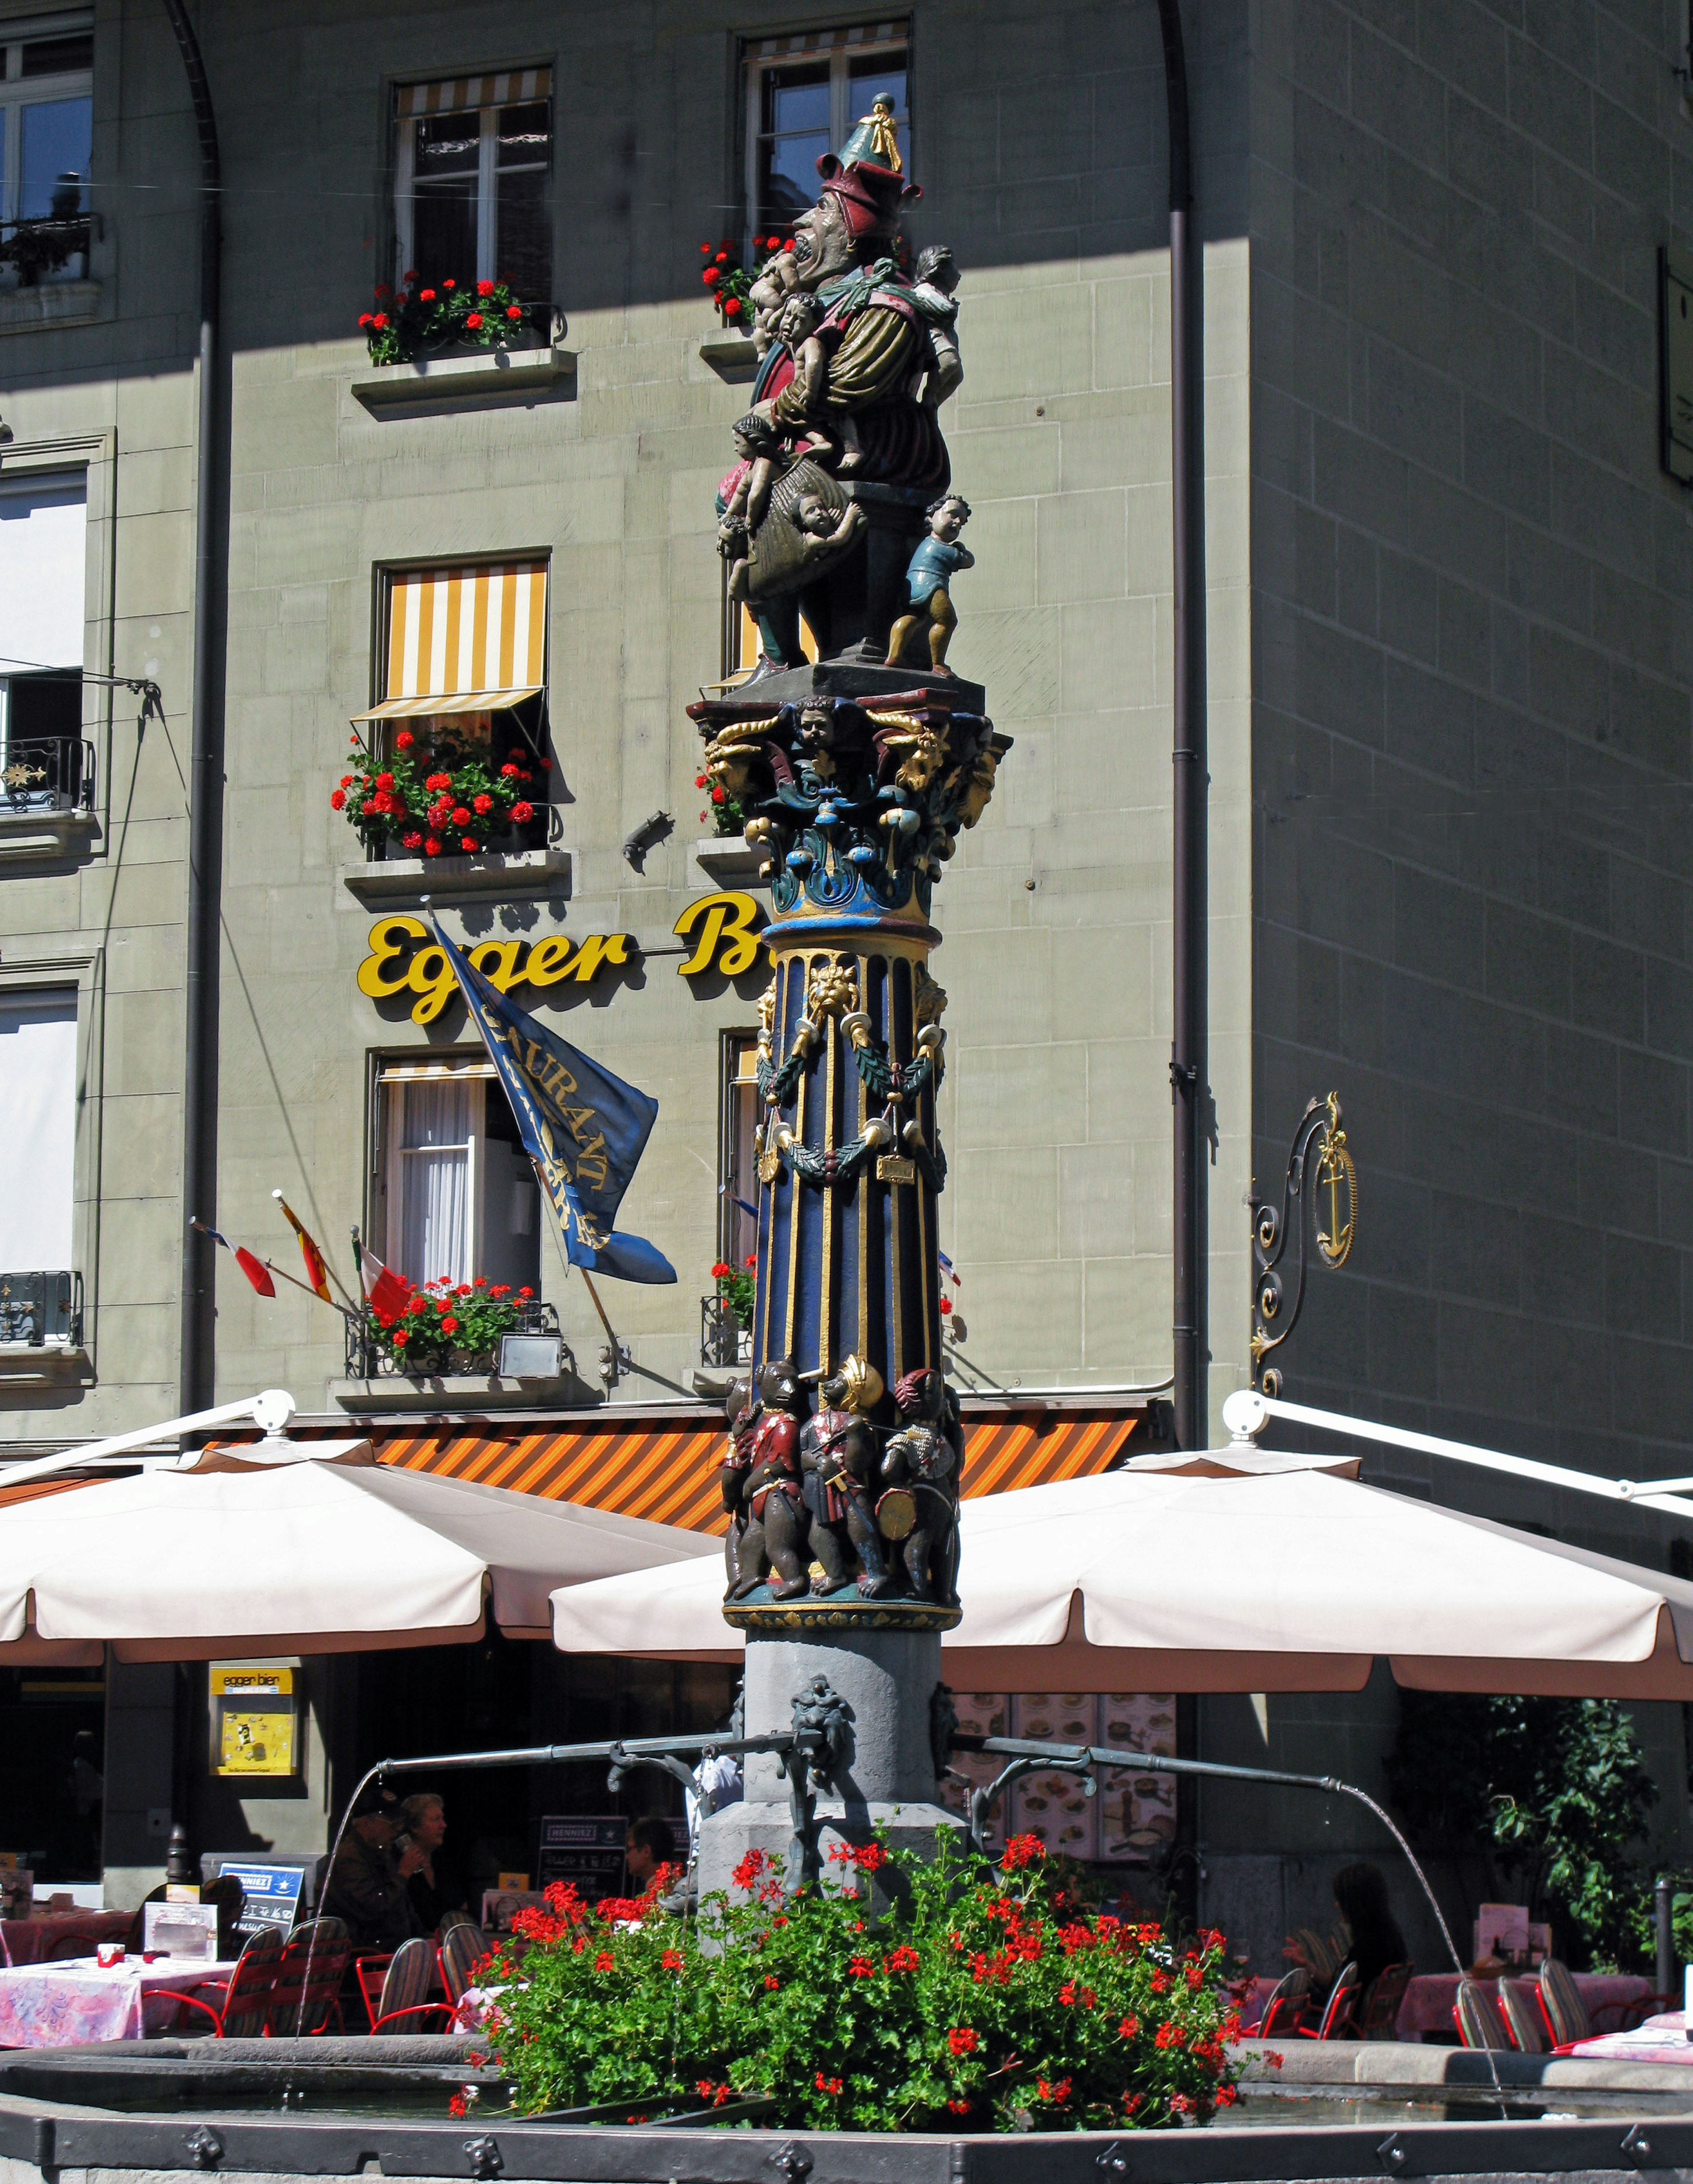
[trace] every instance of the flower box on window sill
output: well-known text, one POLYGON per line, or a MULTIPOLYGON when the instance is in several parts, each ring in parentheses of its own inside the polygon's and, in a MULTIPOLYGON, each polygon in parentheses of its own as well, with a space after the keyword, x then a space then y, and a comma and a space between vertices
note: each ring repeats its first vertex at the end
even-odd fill
POLYGON ((388 859, 343 869, 342 882, 359 902, 374 908, 416 902, 426 892, 440 901, 478 898, 507 899, 547 896, 569 893, 571 852, 558 847, 504 854, 388 859))
POLYGON ((549 344, 532 349, 504 349, 460 355, 445 355, 367 370, 352 381, 352 393, 373 415, 403 414, 421 404, 456 409, 487 406, 549 393, 566 395, 574 391, 576 353, 549 344))
POLYGON ((102 283, 92 279, 74 279, 0 289, 0 334, 91 322, 101 316, 102 283))
POLYGON ((463 1414, 493 1410, 589 1407, 600 1402, 601 1396, 582 1381, 568 1364, 559 1375, 548 1379, 504 1377, 495 1374, 454 1373, 434 1376, 387 1374, 365 1379, 338 1379, 328 1383, 329 1402, 354 1415, 388 1412, 463 1414))
POLYGON ((693 844, 692 855, 700 868, 719 888, 741 888, 768 886, 768 882, 760 878, 760 866, 769 860, 769 851, 751 847, 738 836, 703 838, 693 844))

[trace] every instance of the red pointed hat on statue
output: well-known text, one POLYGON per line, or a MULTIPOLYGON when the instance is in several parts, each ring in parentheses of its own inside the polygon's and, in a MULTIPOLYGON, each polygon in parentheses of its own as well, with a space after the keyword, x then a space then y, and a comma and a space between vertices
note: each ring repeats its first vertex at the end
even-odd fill
POLYGON ((822 192, 835 198, 853 243, 857 247, 892 242, 901 209, 917 201, 922 190, 893 169, 855 159, 844 159, 831 153, 818 157, 816 169, 822 180, 822 192))

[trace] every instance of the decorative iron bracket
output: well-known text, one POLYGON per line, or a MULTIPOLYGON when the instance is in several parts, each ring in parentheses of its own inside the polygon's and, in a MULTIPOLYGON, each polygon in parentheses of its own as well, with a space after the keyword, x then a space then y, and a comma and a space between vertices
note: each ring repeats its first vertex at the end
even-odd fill
POLYGON ((1311 1197, 1316 1201, 1317 1251, 1325 1264, 1334 1269, 1345 1264, 1353 1244, 1357 1205, 1356 1174, 1346 1143, 1337 1092, 1309 1101, 1292 1140, 1279 1208, 1256 1195, 1256 1184, 1248 1201, 1253 1228, 1255 1267, 1254 1330, 1250 1342, 1253 1388, 1273 1401, 1283 1390, 1281 1370, 1263 1362, 1292 1334, 1303 1304, 1306 1270, 1306 1187, 1309 1164, 1315 1158, 1311 1197), (1297 1235, 1297 1256, 1290 1296, 1281 1265, 1289 1239, 1297 1235))
MULTIPOLYGON (((1098 1788, 1091 1758, 1022 1757, 1013 1759, 989 1785, 970 1788, 968 1830, 972 1848, 985 1859, 989 1816, 1005 1791, 1022 1775, 1033 1771, 1075 1773, 1082 1777, 1085 1796, 1094 1797, 1098 1788)), ((955 1770, 948 1769, 950 1779, 962 1782, 966 1780, 955 1770)))

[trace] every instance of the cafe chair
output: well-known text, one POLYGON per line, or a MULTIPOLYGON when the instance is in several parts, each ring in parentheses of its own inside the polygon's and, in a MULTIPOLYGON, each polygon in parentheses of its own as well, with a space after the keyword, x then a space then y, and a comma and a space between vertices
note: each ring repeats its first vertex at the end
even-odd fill
POLYGON ((1354 2036, 1365 2041, 1392 2041, 1397 2037, 1397 2021, 1400 2009, 1414 1973, 1414 1965, 1408 1962, 1385 1966, 1371 1984, 1356 2014, 1356 2030, 1354 2036))
POLYGON ((263 2037, 314 2036, 344 2029, 339 2000, 340 1986, 352 1958, 353 1945, 344 1921, 327 1915, 297 1928, 280 1954, 275 1986, 265 2011, 263 2037))
MULTIPOLYGON (((426 2000, 435 1980, 435 1950, 428 1939, 418 1936, 402 1943, 389 1962, 371 2025, 372 2035, 381 2034, 399 2022, 432 2014, 443 2020, 437 2029, 444 2031, 451 2029, 454 2013, 449 2003, 426 2000)), ((427 2027, 407 2025, 402 2030, 426 2031, 427 2027)))
POLYGON ((1321 2040, 1357 2038, 1356 2014, 1361 1995, 1361 1981, 1356 1964, 1347 1963, 1336 1978, 1320 2022, 1317 2028, 1298 2027, 1300 2036, 1321 2040))
POLYGON ((456 2005, 473 1981, 473 1972, 490 1953, 490 1946, 482 1927, 467 1919, 459 1921, 441 1932, 437 1953, 443 1987, 449 2001, 456 2005))
POLYGON ((96 1954, 101 1937, 88 1930, 74 1929, 56 1937, 40 1961, 51 1962, 71 1958, 92 1957, 96 1954))
POLYGON ((1547 2053, 1554 2043, 1533 1983, 1502 1978, 1499 1983, 1499 2005, 1512 2045, 1521 2052, 1532 2054, 1547 2053))
POLYGON ((393 1952, 383 1951, 355 1958, 354 1966, 354 1976, 366 2011, 367 2021, 373 2025, 378 2014, 383 1983, 393 1952))
POLYGON ((1453 2014, 1461 2044, 1467 2048, 1487 2050, 1507 2050, 1513 2045, 1499 2002, 1490 1986, 1466 1976, 1460 1979, 1453 2014))
POLYGON ((1302 1966, 1289 1971, 1274 1986, 1266 2002, 1258 2025, 1253 2036, 1265 2038, 1278 2036, 1290 2036, 1300 2029, 1310 2007, 1311 1975, 1302 1966))
MULTIPOLYGON (((248 1940, 227 1981, 208 1981, 193 1993, 183 1993, 175 1997, 184 2008, 201 2012, 212 2020, 214 2037, 261 2037, 277 1981, 284 1946, 280 1929, 267 1925, 248 1940)), ((173 2022, 172 2032, 183 2029, 173 2022)))
POLYGON ((1548 1956, 1540 1967, 1536 1992, 1554 2049, 1559 2051, 1605 2032, 1633 2030, 1649 2016, 1680 2008, 1679 1998, 1654 1995, 1628 2002, 1612 2003, 1590 2011, 1580 1995, 1573 1975, 1562 1961, 1548 1956))

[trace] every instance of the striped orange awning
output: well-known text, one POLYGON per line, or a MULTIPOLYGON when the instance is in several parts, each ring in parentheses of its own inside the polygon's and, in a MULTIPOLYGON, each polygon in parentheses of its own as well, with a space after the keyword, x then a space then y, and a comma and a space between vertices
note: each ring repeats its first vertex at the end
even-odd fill
POLYGON ((396 86, 394 111, 400 117, 471 111, 483 106, 526 103, 550 97, 552 86, 552 68, 544 66, 396 86))
MULTIPOLYGON (((588 1419, 567 1428, 505 1436, 432 1434, 384 1437, 377 1446, 382 1462, 716 1534, 727 1529, 717 1483, 725 1438, 723 1425, 588 1419)), ((966 1421, 965 1497, 1097 1474, 1118 1461, 1139 1422, 1138 1414, 1030 1411, 966 1421)))
POLYGON ((390 579, 385 699, 449 696, 459 693, 488 694, 542 687, 545 682, 547 564, 537 560, 397 572, 390 579))

